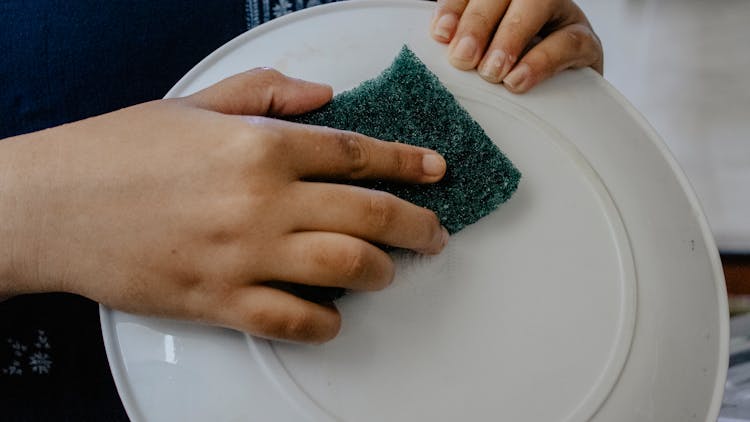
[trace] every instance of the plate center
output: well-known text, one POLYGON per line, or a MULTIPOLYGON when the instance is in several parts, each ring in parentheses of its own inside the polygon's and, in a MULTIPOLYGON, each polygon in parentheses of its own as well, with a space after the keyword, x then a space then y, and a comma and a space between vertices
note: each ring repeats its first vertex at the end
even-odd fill
POLYGON ((269 377, 299 407, 313 407, 338 420, 376 421, 391 420, 444 420, 485 419, 500 416, 505 420, 583 421, 589 419, 609 394, 625 362, 632 337, 635 311, 635 278, 627 236, 615 206, 595 172, 569 142, 527 112, 508 103, 484 102, 479 92, 459 100, 524 174, 515 196, 489 216, 454 236, 443 254, 428 258, 406 253, 397 255, 397 278, 391 287, 379 293, 350 295, 339 302, 344 323, 340 337, 320 347, 276 343, 252 349, 266 365, 269 377))

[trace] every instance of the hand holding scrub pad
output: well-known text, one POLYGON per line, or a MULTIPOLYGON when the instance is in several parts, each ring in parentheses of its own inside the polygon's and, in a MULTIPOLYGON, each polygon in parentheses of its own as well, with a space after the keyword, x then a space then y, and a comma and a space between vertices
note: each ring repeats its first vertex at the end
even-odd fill
MULTIPOLYGON (((356 181, 358 185, 388 192, 408 201, 434 211, 451 235, 484 217, 510 198, 518 185, 521 174, 490 139, 479 125, 407 46, 405 45, 390 67, 378 76, 334 97, 330 103, 320 109, 291 119, 295 122, 329 127, 357 132, 382 140, 393 140, 435 150, 443 155, 447 163, 447 172, 442 180, 433 184, 414 185, 383 181, 356 181)), ((343 289, 330 289, 295 285, 290 291, 301 296, 318 302, 331 300, 342 293, 343 289)))

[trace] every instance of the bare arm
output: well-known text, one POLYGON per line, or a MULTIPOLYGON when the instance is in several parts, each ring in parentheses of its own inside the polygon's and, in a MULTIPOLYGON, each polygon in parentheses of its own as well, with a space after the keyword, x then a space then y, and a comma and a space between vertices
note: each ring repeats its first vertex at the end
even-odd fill
POLYGON ((187 98, 151 102, 60 127, 0 141, 0 236, 0 296, 53 291, 73 292, 128 312, 188 319, 234 328, 261 336, 320 343, 336 336, 341 318, 334 307, 315 304, 263 285, 271 280, 344 287, 357 290, 383 289, 393 279, 393 262, 370 241, 437 254, 448 238, 434 213, 388 194, 351 186, 307 181, 325 179, 387 178, 413 183, 432 183, 445 173, 445 161, 433 151, 369 138, 354 133, 290 123, 263 116, 297 114, 320 107, 331 99, 331 87, 288 78, 273 70, 257 69, 228 79, 187 98))

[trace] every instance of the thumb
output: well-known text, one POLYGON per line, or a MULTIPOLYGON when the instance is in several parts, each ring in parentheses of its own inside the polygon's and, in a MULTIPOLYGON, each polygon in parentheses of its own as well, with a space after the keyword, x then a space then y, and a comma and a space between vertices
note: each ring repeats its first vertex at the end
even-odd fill
POLYGON ((257 68, 230 77, 187 97, 186 101, 195 106, 225 114, 240 115, 280 116, 301 114, 318 108, 329 102, 332 96, 332 88, 327 85, 315 83, 289 77, 271 68, 257 68))

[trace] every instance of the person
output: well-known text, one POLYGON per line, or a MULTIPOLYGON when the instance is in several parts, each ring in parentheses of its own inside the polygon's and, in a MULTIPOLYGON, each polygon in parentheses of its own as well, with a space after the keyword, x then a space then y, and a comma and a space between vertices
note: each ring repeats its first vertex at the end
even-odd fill
POLYGON ((603 75, 603 54, 601 42, 581 9, 571 0, 438 0, 430 28, 433 38, 449 45, 448 51, 450 63, 462 70, 477 69, 479 75, 490 83, 502 83, 510 92, 523 93, 564 69, 590 67, 603 75))
MULTIPOLYGON (((45 32, 47 66, 40 71, 54 82, 58 64, 69 79, 60 84, 29 77, 22 66, 34 64, 35 57, 10 42, 19 26, 29 33, 33 20, 23 18, 57 2, 17 6, 0 43, 23 58, 3 61, 0 71, 15 77, 0 83, 3 92, 0 152, 0 236, 0 298, 13 298, 0 305, 7 332, 23 324, 18 316, 36 298, 31 293, 68 292, 129 312, 190 320, 232 328, 268 338, 317 343, 334 338, 342 323, 335 306, 312 303, 264 285, 269 279, 370 291, 385 288, 395 277, 392 259, 372 243, 385 244, 431 254, 440 252, 449 238, 433 213, 385 193, 315 180, 381 178, 411 183, 434 183, 447 171, 445 161, 434 151, 373 139, 354 133, 290 123, 274 118, 303 113, 325 105, 333 95, 329 86, 289 78, 272 69, 250 69, 183 99, 155 100, 186 70, 185 55, 194 62, 237 32, 236 28, 213 40, 202 31, 183 31, 192 25, 186 15, 222 22, 217 32, 228 25, 225 17, 197 2, 183 2, 172 11, 160 2, 133 1, 138 5, 89 5, 54 18, 70 20, 56 32, 75 39, 77 13, 87 15, 86 22, 112 26, 115 16, 136 16, 138 42, 117 41, 134 51, 117 51, 128 61, 143 50, 153 66, 127 72, 111 67, 124 81, 78 80, 76 70, 108 66, 107 61, 68 60, 67 56, 89 54, 62 42, 58 52, 49 50, 54 40, 45 32), (158 15, 173 12, 173 24, 184 29, 161 39, 150 25, 159 21, 159 31, 168 31, 158 15), (163 67, 153 64, 164 57, 171 57, 163 67), (150 35, 157 39, 145 48, 143 43, 150 35), (50 97, 51 86, 64 92, 50 97), (149 57, 148 47, 158 52, 149 57)), ((523 93, 564 69, 589 66, 603 72, 602 45, 582 11, 570 0, 439 0, 429 30, 436 41, 448 44, 448 60, 459 69, 473 70, 490 83, 500 83, 514 93, 523 93)), ((51 373, 50 365, 34 366, 28 346, 8 336, 10 359, 2 364, 1 382, 21 373, 27 359, 26 373, 51 373)), ((247 26, 305 6, 305 2, 257 0, 244 3, 247 26)), ((32 340, 47 357, 49 332, 39 329, 32 340)), ((87 39, 90 49, 99 54, 113 46, 104 41, 87 39)), ((48 26, 36 26, 53 32, 55 20, 44 14, 48 26)), ((226 1, 223 8, 237 13, 237 2, 226 1)))

